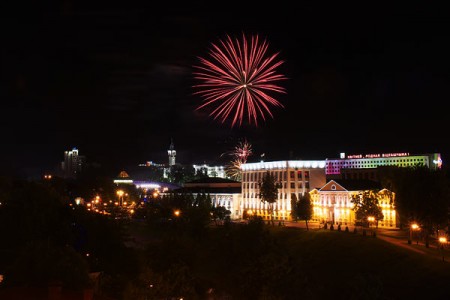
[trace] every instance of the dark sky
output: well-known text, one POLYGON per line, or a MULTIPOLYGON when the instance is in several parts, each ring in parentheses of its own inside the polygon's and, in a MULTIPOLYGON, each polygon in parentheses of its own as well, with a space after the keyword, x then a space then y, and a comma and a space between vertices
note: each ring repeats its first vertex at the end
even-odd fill
POLYGON ((445 163, 450 151, 448 116, 450 55, 450 19, 444 7, 427 7, 428 3, 381 6, 330 6, 326 3, 304 4, 286 4, 275 2, 269 6, 255 3, 234 5, 230 2, 202 5, 198 3, 180 6, 172 2, 142 5, 125 1, 118 5, 93 5, 91 1, 65 1, 58 4, 43 4, 37 1, 29 1, 28 5, 19 4, 2 15, 1 79, 2 116, 0 120, 2 131, 0 167, 2 171, 38 172, 52 169, 62 161, 64 151, 76 146, 87 159, 118 170, 147 161, 166 163, 169 144, 173 137, 179 163, 220 163, 222 154, 232 149, 240 139, 246 138, 253 146, 254 156, 249 159, 257 160, 263 152, 268 160, 337 158, 342 151, 349 154, 395 152, 423 153, 441 152, 445 163), (280 83, 287 89, 287 95, 276 96, 285 108, 273 110, 274 117, 256 127, 245 124, 239 128, 215 121, 204 111, 194 111, 203 101, 193 93, 193 65, 198 64, 197 56, 206 57, 211 43, 216 43, 226 35, 239 36, 243 33, 260 35, 268 40, 270 54, 277 53, 284 62, 278 70, 290 79, 280 83))

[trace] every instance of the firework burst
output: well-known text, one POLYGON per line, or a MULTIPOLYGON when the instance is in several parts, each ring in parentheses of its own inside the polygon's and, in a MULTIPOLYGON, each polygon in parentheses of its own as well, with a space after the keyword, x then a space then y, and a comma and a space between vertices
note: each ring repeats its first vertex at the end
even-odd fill
POLYGON ((246 159, 253 154, 252 151, 252 145, 246 140, 242 140, 244 141, 240 141, 236 147, 235 147, 232 155, 236 158, 240 160, 244 163, 248 160, 246 159))
POLYGON ((236 180, 241 180, 241 165, 247 162, 248 157, 253 154, 252 145, 246 140, 244 140, 239 142, 237 146, 228 154, 233 157, 230 163, 226 168, 227 175, 236 180))
POLYGON ((241 126, 244 119, 247 119, 249 124, 258 125, 258 119, 266 120, 267 115, 273 118, 271 107, 279 107, 284 108, 283 104, 270 95, 274 93, 286 93, 285 89, 278 84, 278 82, 287 79, 284 75, 277 73, 277 68, 284 62, 277 59, 279 53, 267 56, 268 44, 266 40, 261 41, 258 35, 252 36, 248 40, 243 33, 241 41, 237 38, 232 39, 228 34, 225 40, 220 40, 218 44, 212 44, 208 59, 199 57, 200 64, 195 67, 194 78, 201 83, 193 86, 196 90, 194 94, 200 95, 204 101, 196 110, 212 107, 210 115, 224 123, 227 119, 232 118, 231 127, 237 125, 241 126))

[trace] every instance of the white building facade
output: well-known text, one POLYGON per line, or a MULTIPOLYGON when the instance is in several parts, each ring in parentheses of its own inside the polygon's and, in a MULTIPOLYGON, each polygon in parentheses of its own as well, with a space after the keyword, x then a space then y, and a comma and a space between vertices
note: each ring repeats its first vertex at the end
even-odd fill
POLYGON ((242 174, 242 190, 241 201, 239 207, 239 213, 241 216, 248 215, 255 215, 260 216, 268 221, 271 217, 269 212, 269 208, 267 203, 261 201, 259 194, 259 184, 267 170, 275 177, 280 186, 278 190, 278 197, 273 209, 274 219, 282 221, 287 220, 291 220, 291 200, 295 195, 298 200, 301 196, 315 188, 320 187, 326 184, 325 164, 325 160, 311 161, 279 161, 252 163, 246 163, 241 166, 242 174))

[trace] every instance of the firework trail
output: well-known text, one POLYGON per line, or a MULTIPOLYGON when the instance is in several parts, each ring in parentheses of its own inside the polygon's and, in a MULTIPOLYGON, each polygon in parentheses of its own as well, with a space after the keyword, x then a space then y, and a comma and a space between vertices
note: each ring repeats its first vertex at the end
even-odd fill
POLYGON ((213 108, 209 115, 223 123, 231 117, 231 128, 237 124, 241 125, 245 118, 251 124, 258 126, 258 119, 266 120, 267 115, 273 118, 271 106, 284 108, 283 104, 268 94, 279 93, 286 93, 285 89, 277 84, 278 82, 287 79, 284 75, 277 73, 277 68, 285 62, 277 59, 279 53, 267 56, 268 44, 266 40, 261 41, 257 34, 248 39, 243 33, 241 41, 237 38, 232 39, 228 34, 225 40, 220 40, 218 44, 212 44, 208 59, 199 57, 200 64, 195 67, 194 78, 201 83, 193 86, 196 90, 195 94, 200 95, 205 102, 195 109, 199 110, 208 107, 213 108))

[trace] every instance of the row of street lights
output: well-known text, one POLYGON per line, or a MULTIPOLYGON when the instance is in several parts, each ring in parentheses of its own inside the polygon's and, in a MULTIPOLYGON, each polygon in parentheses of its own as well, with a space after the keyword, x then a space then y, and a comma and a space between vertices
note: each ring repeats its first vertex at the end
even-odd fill
MULTIPOLYGON (((442 261, 445 261, 444 249, 447 245, 448 242, 447 237, 443 236, 441 236, 438 238, 439 244, 439 249, 441 250, 442 256, 442 261)), ((415 222, 410 224, 409 233, 408 244, 412 244, 413 236, 413 232, 416 232, 420 230, 420 226, 416 223, 415 222)), ((417 239, 416 244, 418 245, 419 240, 418 236, 417 239)))

